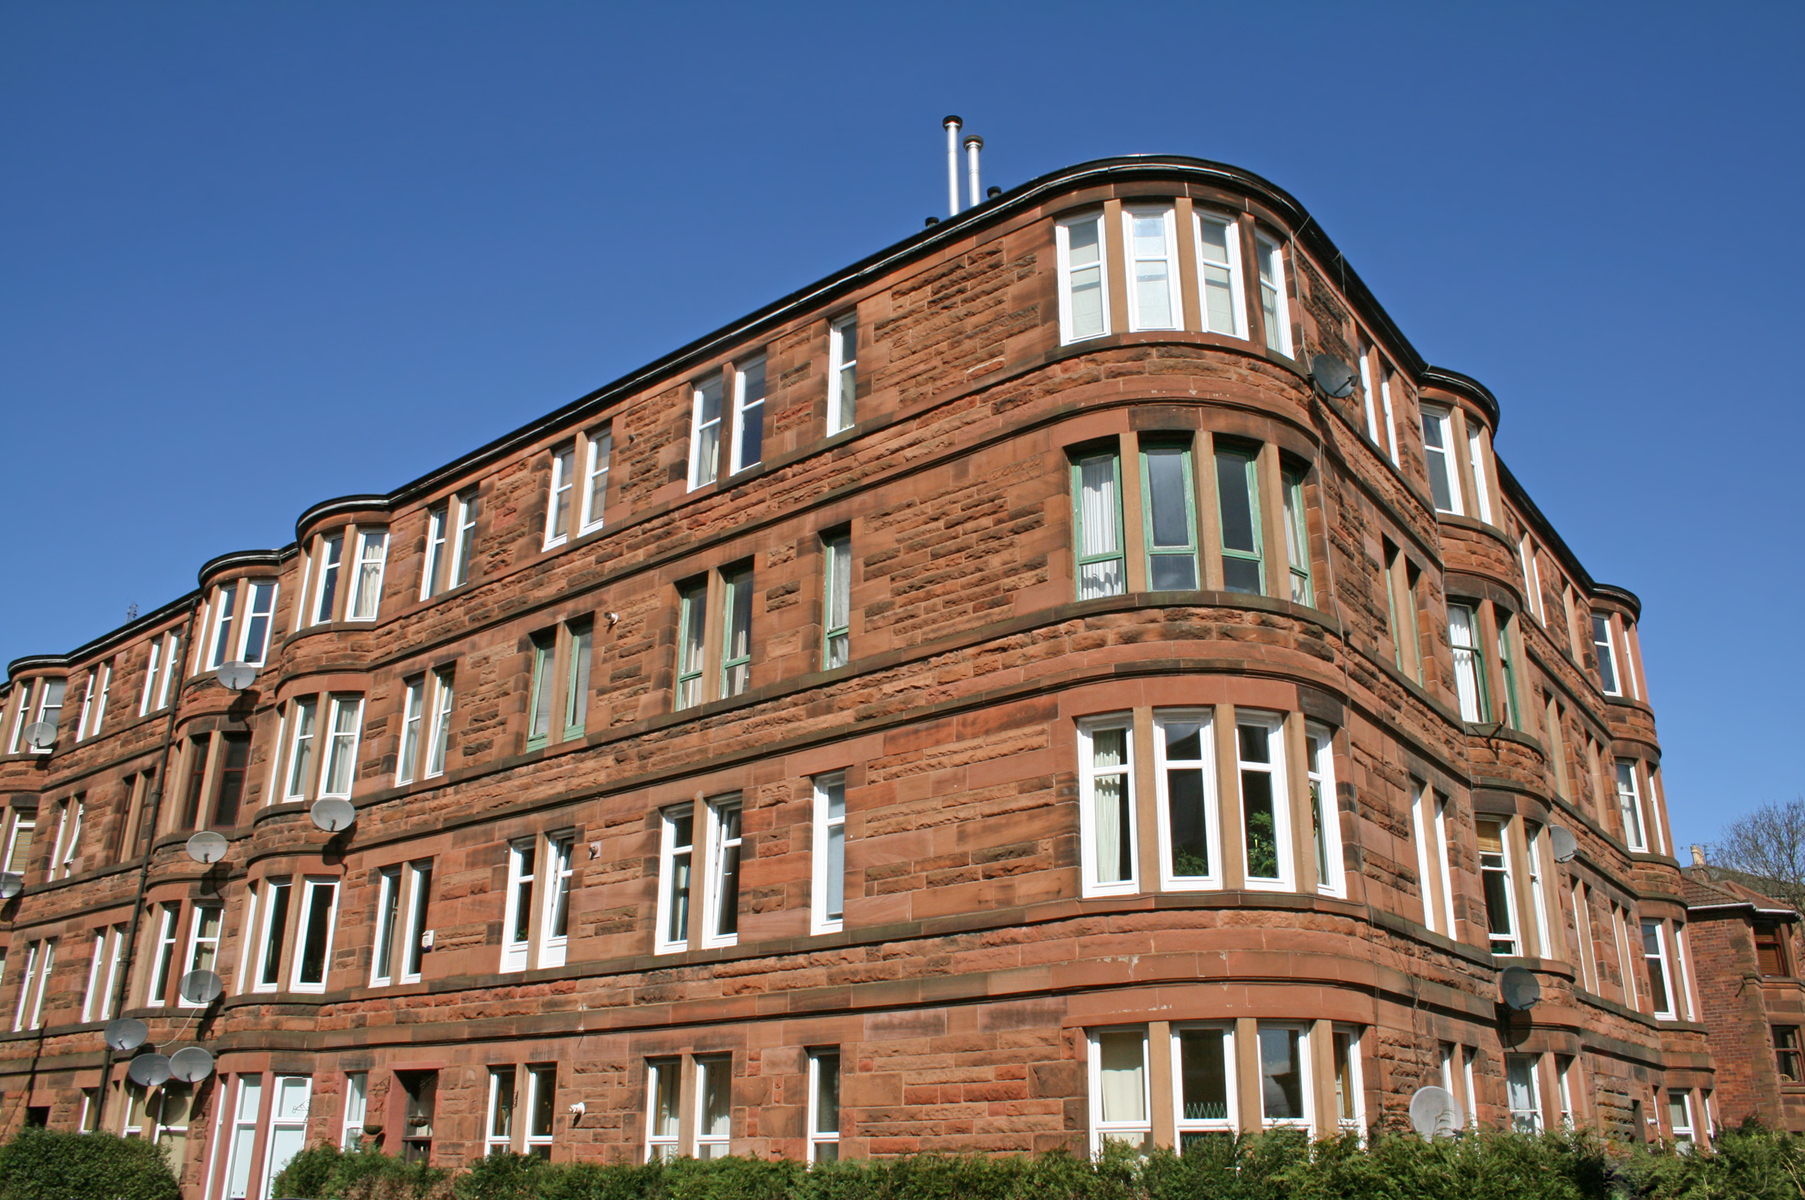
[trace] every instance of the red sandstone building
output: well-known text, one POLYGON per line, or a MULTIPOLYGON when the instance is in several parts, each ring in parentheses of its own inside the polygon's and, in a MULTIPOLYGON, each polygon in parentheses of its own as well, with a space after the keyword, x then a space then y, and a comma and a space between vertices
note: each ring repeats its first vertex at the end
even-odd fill
POLYGON ((1446 1085, 1479 1126, 1592 1124, 1618 1136, 1705 1137, 1714 1087, 1630 592, 1594 581, 1492 451, 1499 406, 1482 384, 1424 361, 1297 201, 1249 172, 1186 158, 1100 161, 1047 175, 896 244, 395 491, 318 503, 282 549, 228 553, 201 567, 198 590, 78 649, 12 662, 0 712, 5 865, 25 881, 7 916, 0 1067, 5 1123, 123 1129, 170 1144, 189 1197, 264 1197, 273 1169, 304 1141, 358 1139, 449 1165, 507 1147, 567 1160, 724 1153, 818 1157, 1184 1142, 1212 1131, 1296 1125, 1322 1136, 1398 1118, 1419 1086, 1446 1085), (205 1081, 138 1089, 100 1031, 121 1014, 149 1023, 147 1052, 200 1044, 218 1057, 205 1081), (1533 971, 1543 997, 1527 1014, 1500 1010, 1503 967, 1533 971), (1326 353, 1353 369, 1344 398, 1313 384, 1309 363, 1326 353), (350 801, 356 824, 328 834, 308 814, 321 799, 350 801), (190 1006, 178 984, 192 970, 216 971, 225 994, 190 1006), (204 866, 183 849, 196 829, 224 835, 224 859, 204 866), (218 680, 230 662, 258 668, 243 691, 218 680))
POLYGON ((1738 872, 1705 866, 1695 847, 1695 865, 1683 871, 1683 891, 1699 975, 1701 999, 1718 1081, 1717 1100, 1723 1121, 1736 1125, 1751 1117, 1770 1127, 1805 1132, 1805 980, 1800 977, 1801 949, 1798 912, 1746 884, 1738 872))

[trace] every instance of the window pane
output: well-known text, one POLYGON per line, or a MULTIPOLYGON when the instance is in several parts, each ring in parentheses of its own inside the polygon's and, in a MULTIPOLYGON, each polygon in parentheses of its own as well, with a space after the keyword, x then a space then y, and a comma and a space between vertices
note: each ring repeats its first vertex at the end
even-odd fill
POLYGON ((1078 518, 1079 599, 1121 594, 1126 590, 1120 532, 1120 499, 1117 458, 1113 453, 1084 458, 1077 465, 1079 485, 1078 518))
POLYGON ((730 1132, 731 1110, 731 1065, 727 1060, 701 1062, 702 1086, 701 1108, 698 1133, 704 1136, 727 1136, 730 1132))
POLYGON ((1258 1033, 1262 1076, 1261 1085, 1263 1115, 1266 1120, 1304 1120, 1306 1115, 1304 1104, 1304 1067, 1302 1057, 1302 1030, 1290 1028, 1261 1026, 1258 1033))
POLYGON ((1139 1031, 1104 1032, 1097 1036, 1099 1064, 1101 1119, 1106 1122, 1136 1122, 1147 1120, 1145 1094, 1144 1037, 1139 1031))
POLYGON ((1118 882, 1130 879, 1132 872, 1129 802, 1125 769, 1128 731, 1124 729, 1098 729, 1092 735, 1093 768, 1095 772, 1093 817, 1096 834, 1096 871, 1098 882, 1118 882))
POLYGON ((332 910, 336 884, 316 884, 310 886, 310 904, 301 951, 301 960, 298 981, 305 984, 321 984, 325 981, 326 955, 331 932, 332 910))
POLYGON ((1228 1116, 1228 1090, 1225 1063, 1225 1031, 1220 1029, 1186 1029, 1179 1032, 1182 1099, 1181 1120, 1226 1120, 1228 1116))

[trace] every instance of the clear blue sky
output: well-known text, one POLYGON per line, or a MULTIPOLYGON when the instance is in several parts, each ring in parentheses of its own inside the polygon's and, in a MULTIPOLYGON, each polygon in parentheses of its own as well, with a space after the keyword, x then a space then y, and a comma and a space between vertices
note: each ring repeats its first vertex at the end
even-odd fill
POLYGON ((1265 174, 1312 210, 1428 360, 1477 376, 1501 398, 1500 452, 1596 577, 1636 591, 1677 842, 1705 841, 1748 806, 1805 792, 1799 634, 1802 242, 1805 5, 968 4, 140 3, 0 0, 0 585, 0 659, 67 650, 193 587, 199 564, 223 551, 285 545, 302 508, 333 495, 390 489, 721 324, 915 231, 944 205, 942 115, 958 111, 985 140, 985 182, 1008 186, 1061 166, 1122 152, 1174 152, 1222 160, 1265 174))

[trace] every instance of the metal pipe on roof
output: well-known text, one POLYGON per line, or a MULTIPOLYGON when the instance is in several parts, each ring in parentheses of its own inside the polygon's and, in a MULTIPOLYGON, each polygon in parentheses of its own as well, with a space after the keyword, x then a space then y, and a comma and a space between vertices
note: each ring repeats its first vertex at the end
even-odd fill
POLYGON ((967 154, 969 198, 970 206, 975 207, 981 203, 982 192, 980 187, 979 154, 983 145, 982 137, 975 134, 965 136, 964 143, 967 154))
POLYGON ((958 156, 958 135, 963 123, 958 115, 949 115, 942 120, 947 134, 948 192, 949 202, 949 215, 956 216, 960 210, 959 201, 958 156))

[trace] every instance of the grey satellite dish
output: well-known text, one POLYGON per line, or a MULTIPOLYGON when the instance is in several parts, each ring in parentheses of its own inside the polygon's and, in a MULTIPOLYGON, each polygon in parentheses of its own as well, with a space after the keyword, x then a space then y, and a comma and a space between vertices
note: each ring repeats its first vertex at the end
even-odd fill
POLYGON ((1334 356, 1325 353, 1314 356, 1311 363, 1312 378, 1324 393, 1335 399, 1344 399, 1352 393, 1356 377, 1355 370, 1334 356))
POLYGON ((8 872, 0 872, 0 900, 9 900, 18 896, 24 885, 24 879, 21 874, 8 872))
POLYGON ((145 1022, 131 1018, 117 1018, 107 1024, 103 1031, 103 1040, 108 1047, 115 1051, 132 1051, 142 1045, 148 1036, 148 1028, 145 1022))
POLYGON ((131 1081, 143 1087, 158 1086, 171 1077, 170 1058, 158 1053, 152 1053, 135 1057, 129 1065, 127 1074, 131 1081))
POLYGON ((1451 1092, 1444 1088, 1432 1085, 1419 1088, 1412 1097, 1409 1107, 1409 1117, 1414 1129, 1425 1138, 1451 1135, 1463 1127, 1464 1115, 1461 1106, 1451 1092))
POLYGON ((356 819, 356 809, 349 800, 328 798, 317 801, 311 806, 310 815, 313 822, 317 827, 331 833, 335 833, 353 824, 356 819))
POLYGON ((178 992, 183 1000, 191 1004, 204 1005, 217 998, 223 992, 223 982, 218 974, 210 970, 202 970, 190 971, 182 976, 178 983, 178 992))
POLYGON ((228 848, 227 840, 219 833, 211 831, 201 831, 192 835, 186 842, 186 851, 192 859, 203 864, 210 864, 218 861, 224 857, 228 848))
POLYGON ((1516 1011, 1526 1011, 1534 1007, 1541 997, 1541 987, 1533 972, 1521 967, 1507 967, 1500 975, 1499 983, 1502 999, 1506 1006, 1516 1011))
POLYGON ((207 1050, 198 1046, 191 1046, 179 1050, 168 1059, 170 1077, 182 1082, 197 1082, 208 1077, 214 1070, 214 1056, 207 1050))
POLYGON ((243 662, 234 661, 222 664, 216 671, 216 678, 221 685, 234 692, 245 690, 257 678, 258 668, 254 665, 243 662))
POLYGON ((1576 839, 1571 831, 1561 825, 1551 825, 1549 831, 1553 856, 1556 862, 1565 863, 1572 861, 1576 855, 1578 847, 1576 839))
POLYGON ((51 749, 56 739, 56 726, 51 722, 37 721, 25 726, 23 731, 24 739, 31 750, 42 751, 51 749))

